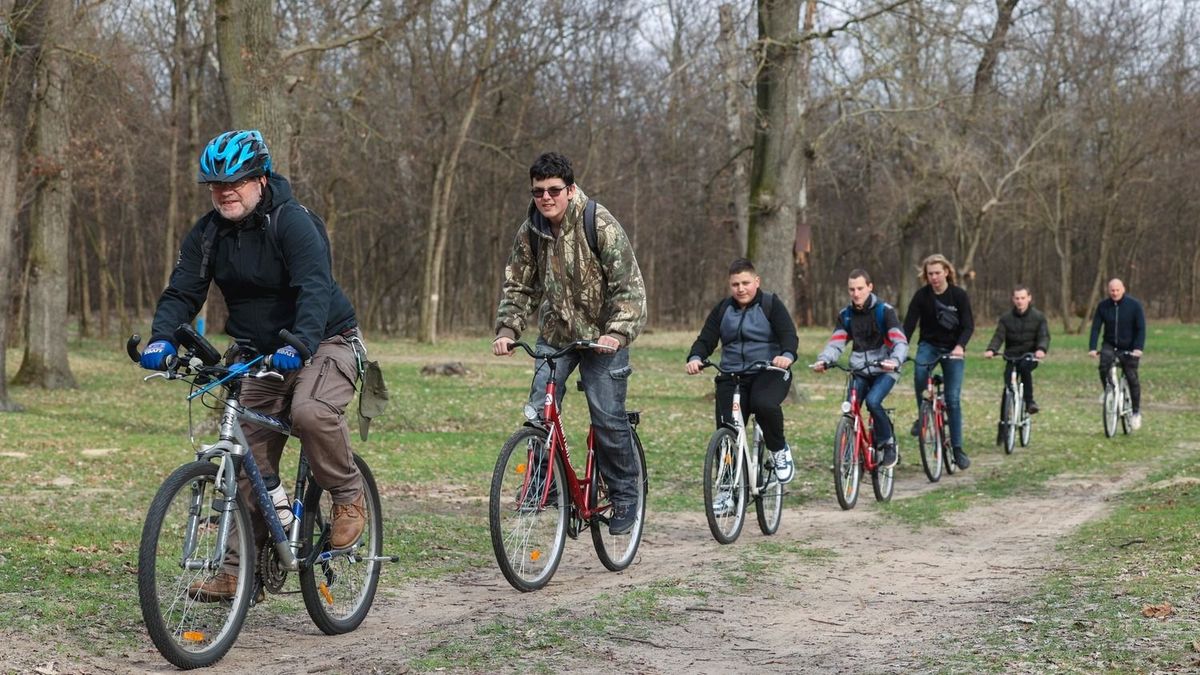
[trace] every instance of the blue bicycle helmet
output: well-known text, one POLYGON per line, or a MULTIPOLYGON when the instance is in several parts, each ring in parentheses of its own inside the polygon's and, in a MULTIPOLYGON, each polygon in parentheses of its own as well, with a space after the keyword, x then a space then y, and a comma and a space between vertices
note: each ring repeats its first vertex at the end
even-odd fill
POLYGON ((212 139, 206 146, 200 156, 198 176, 198 183, 227 183, 236 182, 244 178, 270 175, 271 161, 269 151, 259 130, 238 130, 223 133, 212 139))

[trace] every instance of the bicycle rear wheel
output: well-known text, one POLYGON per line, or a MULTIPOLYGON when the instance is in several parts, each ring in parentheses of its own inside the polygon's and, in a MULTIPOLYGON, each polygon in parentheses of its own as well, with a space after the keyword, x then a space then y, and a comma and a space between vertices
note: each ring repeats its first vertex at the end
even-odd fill
POLYGON ((939 436, 939 432, 931 405, 927 400, 921 403, 919 420, 920 430, 918 435, 921 458, 924 470, 930 482, 939 482, 943 470, 942 447, 939 436))
POLYGON ((1017 429, 1021 416, 1017 406, 1018 400, 1011 388, 1005 387, 1003 397, 1003 437, 1005 453, 1010 455, 1014 450, 1016 441, 1017 429))
POLYGON ((561 458, 554 457, 553 470, 550 470, 547 431, 523 426, 509 438, 501 449, 493 474, 489 497, 489 529, 496 560, 504 576, 515 589, 526 592, 543 588, 552 577, 561 559, 567 531, 567 507, 566 486, 561 458))
POLYGON ((766 535, 772 535, 777 532, 781 521, 783 492, 783 485, 779 480, 773 466, 768 467, 770 454, 761 440, 757 446, 756 456, 759 469, 759 493, 755 501, 757 519, 761 532, 766 535))
POLYGON ((704 480, 704 495, 706 516, 711 532, 716 540, 723 544, 729 544, 737 539, 744 523, 747 496, 746 467, 738 465, 742 463, 736 432, 726 427, 721 427, 714 432, 710 439, 705 459, 704 480))
POLYGON ((319 552, 311 565, 303 565, 299 574, 300 586, 306 608, 315 625, 327 635, 343 634, 358 628, 370 609, 378 586, 381 562, 377 559, 382 555, 382 526, 381 503, 376 483, 366 462, 356 454, 352 457, 362 476, 367 523, 357 545, 334 553, 330 545, 333 503, 331 498, 313 479, 309 480, 303 502, 304 508, 300 537, 302 544, 299 556, 306 561, 314 550, 319 552))
POLYGON ((861 473, 860 458, 855 445, 854 430, 850 418, 843 416, 836 428, 833 452, 833 468, 836 496, 839 504, 844 511, 854 508, 858 497, 861 473))
POLYGON ((1107 385, 1105 389, 1103 401, 1103 414, 1104 432, 1106 437, 1112 437, 1116 434, 1117 420, 1119 411, 1118 409, 1117 392, 1112 385, 1107 385))
MULTIPOLYGON (((145 519, 138 559, 138 595, 144 622, 155 646, 168 661, 183 670, 211 665, 223 657, 236 640, 251 601, 254 577, 250 563, 239 576, 232 599, 215 601, 189 589, 219 572, 227 549, 216 549, 223 495, 217 488, 218 465, 208 461, 196 461, 180 467, 170 475, 157 492, 145 519)), ((236 542, 242 561, 255 561, 252 528, 242 495, 235 495, 236 507, 228 511, 234 525, 229 534, 236 542)))
MULTIPOLYGON (((632 529, 624 534, 614 535, 609 532, 607 511, 603 514, 592 518, 590 524, 591 534, 595 550, 600 561, 609 571, 620 571, 628 567, 635 558, 643 533, 648 485, 644 450, 636 429, 632 429, 637 461, 636 482, 638 489, 637 501, 635 506, 637 517, 632 529)), ((607 487, 597 467, 593 467, 593 479, 589 487, 589 504, 594 506, 610 501, 607 487)))

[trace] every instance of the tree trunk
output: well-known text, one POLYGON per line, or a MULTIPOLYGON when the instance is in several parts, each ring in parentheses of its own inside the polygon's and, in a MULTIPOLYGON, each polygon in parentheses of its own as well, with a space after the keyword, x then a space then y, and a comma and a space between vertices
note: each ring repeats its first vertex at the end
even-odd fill
POLYGON ((802 178, 798 110, 798 30, 800 18, 800 0, 757 0, 759 34, 753 167, 751 173, 748 251, 767 287, 775 292, 791 312, 794 303, 793 280, 793 251, 798 210, 797 189, 802 178))
POLYGON ((221 79, 226 96, 233 127, 260 130, 271 152, 273 171, 286 176, 291 135, 285 113, 276 36, 278 31, 274 14, 275 3, 267 0, 215 0, 216 18, 216 40, 221 79))
MULTIPOLYGON (((74 388, 76 384, 68 363, 67 354, 68 274, 70 244, 69 221, 71 201, 69 172, 66 165, 65 152, 69 137, 68 119, 69 97, 68 92, 69 64, 64 50, 48 49, 43 52, 38 68, 39 96, 36 109, 35 160, 34 170, 39 178, 31 219, 31 279, 28 291, 28 308, 26 320, 26 342, 23 360, 14 382, 39 386, 49 389, 74 388)), ((69 0, 43 0, 47 5, 47 33, 60 39, 68 32, 69 0)))
POLYGON ((720 30, 718 46, 723 77, 724 105, 727 147, 731 158, 733 174, 732 188, 733 216, 733 230, 739 255, 747 255, 749 223, 748 182, 745 160, 742 155, 745 144, 742 133, 741 82, 736 31, 733 19, 734 5, 726 3, 719 7, 720 30))

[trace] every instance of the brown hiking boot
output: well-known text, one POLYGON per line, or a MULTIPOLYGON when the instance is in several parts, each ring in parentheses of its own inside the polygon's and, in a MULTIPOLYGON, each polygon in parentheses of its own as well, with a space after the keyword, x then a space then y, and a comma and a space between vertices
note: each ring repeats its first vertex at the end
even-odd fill
POLYGON ((365 510, 365 494, 361 492, 353 502, 346 504, 334 504, 332 508, 332 529, 330 545, 334 549, 342 549, 350 547, 358 541, 364 530, 367 523, 367 516, 365 510))
POLYGON ((238 577, 223 571, 205 580, 198 580, 190 585, 188 591, 189 597, 200 602, 218 602, 232 599, 236 593, 237 589, 238 577))

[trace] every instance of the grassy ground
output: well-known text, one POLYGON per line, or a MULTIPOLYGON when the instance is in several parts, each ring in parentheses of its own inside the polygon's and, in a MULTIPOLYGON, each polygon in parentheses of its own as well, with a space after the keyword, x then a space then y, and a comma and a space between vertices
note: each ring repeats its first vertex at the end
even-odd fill
MULTIPOLYGON (((1105 439, 1100 429, 1097 371, 1080 336, 1056 336, 1050 359, 1036 371, 1039 414, 1032 446, 985 470, 971 469, 972 481, 945 481, 939 489, 887 505, 886 516, 916 529, 951 522, 956 512, 981 502, 1034 491, 1053 494, 1056 481, 1071 475, 1116 475, 1140 466, 1150 478, 1120 499, 1112 516, 1090 525, 1062 546, 1070 565, 1049 575, 1043 588, 1011 605, 1024 630, 987 633, 942 667, 946 669, 1120 671, 1194 666, 1197 606, 1196 528, 1200 507, 1200 443, 1193 438, 1200 398, 1194 374, 1200 365, 1200 332, 1193 326, 1155 325, 1142 368, 1145 427, 1134 436, 1105 439), (1142 617, 1143 606, 1169 602, 1175 612, 1164 619, 1142 617)), ((26 412, 0 417, 0 626, 109 649, 138 641, 140 618, 134 596, 137 548, 144 511, 165 475, 191 457, 185 387, 157 380, 146 383, 116 341, 72 344, 71 366, 82 388, 61 393, 18 387, 10 391, 26 412)), ((385 539, 404 564, 389 570, 389 579, 441 577, 466 568, 494 566, 486 529, 486 492, 497 450, 519 421, 531 369, 527 358, 493 359, 484 339, 461 339, 431 347, 398 340, 372 343, 392 391, 392 407, 357 449, 371 464, 384 495, 385 539), (462 360, 469 371, 465 377, 423 376, 422 365, 462 360)), ((711 378, 683 375, 682 362, 691 334, 648 334, 635 343, 629 407, 641 409, 651 484, 650 508, 659 513, 701 510, 703 448, 712 425, 711 378)), ((844 380, 832 373, 819 376, 797 367, 797 400, 787 405, 788 432, 799 470, 787 506, 831 499, 829 449, 844 380)), ((993 444, 1003 361, 983 361, 979 339, 968 364, 964 393, 967 451, 974 456, 1003 452, 993 444)), ((916 409, 907 376, 889 397, 900 431, 906 430, 916 409)), ((581 393, 567 396, 568 429, 579 444, 587 419, 581 393)), ((628 597, 613 605, 616 614, 658 621, 645 608, 654 598, 628 597)), ((802 363, 813 360, 827 334, 802 332, 802 363)), ((921 472, 914 441, 905 439, 901 475, 921 472)), ((264 605, 265 611, 292 612, 296 605, 285 602, 264 605)), ((582 624, 562 627, 565 636, 592 629, 582 624)), ((13 373, 21 354, 8 354, 13 373)))

